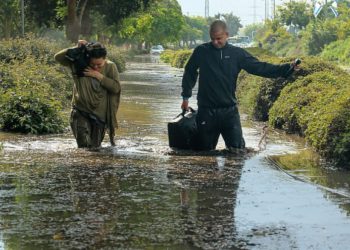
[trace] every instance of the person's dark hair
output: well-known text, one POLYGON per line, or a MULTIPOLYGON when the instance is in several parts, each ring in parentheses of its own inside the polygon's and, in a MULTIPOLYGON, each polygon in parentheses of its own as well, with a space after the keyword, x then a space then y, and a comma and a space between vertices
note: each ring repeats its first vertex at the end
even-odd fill
POLYGON ((95 43, 89 44, 87 47, 88 53, 90 58, 105 58, 107 55, 107 51, 106 49, 101 43, 97 42, 95 43))
POLYGON ((210 26, 210 33, 215 33, 221 31, 223 31, 228 32, 228 28, 226 22, 225 22, 221 20, 216 20, 212 22, 210 26))

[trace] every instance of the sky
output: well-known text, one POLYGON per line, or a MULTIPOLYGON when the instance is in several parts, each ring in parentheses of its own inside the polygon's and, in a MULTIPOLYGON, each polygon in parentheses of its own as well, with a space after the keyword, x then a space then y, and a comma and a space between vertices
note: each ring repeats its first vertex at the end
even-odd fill
MULTIPOLYGON (((228 13, 232 12, 236 16, 240 17, 241 23, 244 25, 250 24, 256 22, 260 22, 264 20, 265 14, 265 0, 213 0, 209 0, 209 15, 213 16, 218 13, 228 13), (254 13, 254 5, 255 7, 255 16, 254 13)), ((181 6, 183 14, 193 16, 205 16, 205 0, 177 0, 181 6)), ((270 4, 269 12, 272 16, 273 11, 272 10, 273 3, 272 5, 273 0, 266 0, 270 4)), ((279 5, 290 0, 275 0, 276 5, 279 5)))

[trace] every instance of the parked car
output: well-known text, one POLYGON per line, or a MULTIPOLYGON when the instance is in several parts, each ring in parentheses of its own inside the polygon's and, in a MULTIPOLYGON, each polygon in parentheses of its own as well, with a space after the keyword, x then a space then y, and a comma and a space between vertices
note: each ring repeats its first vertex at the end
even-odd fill
POLYGON ((228 39, 228 43, 233 45, 237 47, 247 48, 252 46, 252 44, 249 37, 247 36, 236 36, 234 37, 229 37, 228 39))
POLYGON ((153 55, 160 55, 164 50, 163 46, 161 45, 154 45, 156 46, 152 46, 150 50, 150 54, 153 55))

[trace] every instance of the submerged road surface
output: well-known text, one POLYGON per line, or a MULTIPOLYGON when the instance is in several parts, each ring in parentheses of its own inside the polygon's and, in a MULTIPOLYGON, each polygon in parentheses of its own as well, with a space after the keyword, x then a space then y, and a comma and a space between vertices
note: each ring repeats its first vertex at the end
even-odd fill
POLYGON ((103 148, 95 151, 76 149, 76 144, 70 133, 56 136, 29 136, 0 133, 0 139, 4 148, 0 153, 0 249, 313 249, 350 249, 350 202, 349 173, 313 164, 311 154, 305 154, 304 143, 273 131, 269 132, 263 151, 259 151, 258 145, 262 136, 261 129, 263 125, 249 122, 242 116, 246 145, 256 151, 249 150, 243 154, 229 154, 223 150, 224 146, 221 140, 218 151, 202 154, 187 152, 174 152, 168 148, 166 123, 179 113, 180 100, 181 71, 158 62, 157 58, 141 57, 129 63, 128 70, 122 74, 122 102, 119 117, 120 128, 117 135, 117 147, 110 147, 107 141, 103 143, 103 148), (276 162, 295 162, 294 168, 282 169, 276 162))

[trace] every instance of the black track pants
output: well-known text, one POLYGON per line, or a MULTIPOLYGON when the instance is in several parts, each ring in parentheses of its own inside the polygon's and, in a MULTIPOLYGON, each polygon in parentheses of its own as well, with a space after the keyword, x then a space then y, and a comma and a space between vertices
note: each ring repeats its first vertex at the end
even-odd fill
POLYGON ((243 137, 239 114, 237 106, 222 108, 198 108, 197 122, 198 132, 199 132, 197 140, 197 150, 212 150, 216 148, 220 134, 221 134, 225 142, 227 148, 245 148, 245 143, 243 137))

